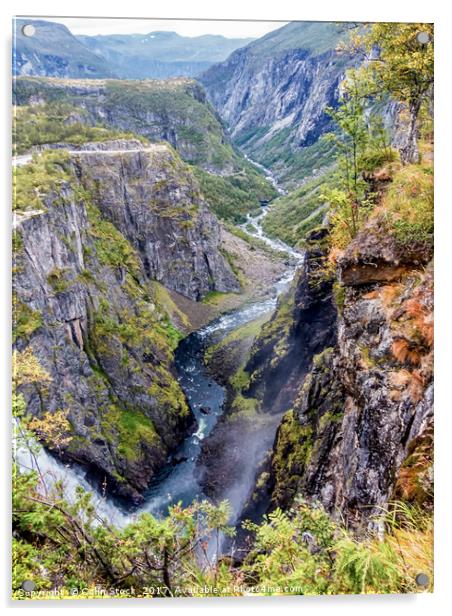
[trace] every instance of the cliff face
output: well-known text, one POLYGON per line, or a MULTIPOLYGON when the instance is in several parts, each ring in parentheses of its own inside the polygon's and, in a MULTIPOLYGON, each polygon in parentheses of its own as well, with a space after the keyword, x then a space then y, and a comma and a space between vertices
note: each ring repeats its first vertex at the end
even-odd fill
POLYGON ((345 70, 351 63, 348 57, 335 51, 338 35, 337 25, 327 24, 292 23, 235 52, 224 62, 211 68, 200 77, 214 106, 230 127, 232 137, 251 156, 266 166, 271 167, 276 176, 285 186, 290 187, 329 161, 328 154, 330 146, 319 142, 320 136, 332 127, 324 108, 337 104, 339 85, 345 70), (317 46, 315 41, 322 41, 322 47, 317 46))
POLYGON ((69 422, 63 445, 47 440, 46 445, 67 459, 82 462, 110 493, 137 500, 154 474, 165 462, 169 451, 180 443, 193 419, 172 368, 173 351, 180 337, 159 300, 166 291, 155 280, 192 298, 200 298, 210 290, 237 290, 239 285, 219 251, 219 229, 215 218, 204 205, 193 178, 178 157, 168 146, 141 147, 139 143, 111 143, 109 150, 77 153, 45 152, 32 163, 17 170, 18 195, 16 200, 14 290, 14 343, 19 354, 31 351, 52 380, 44 386, 26 385, 21 388, 30 414, 37 417, 63 410, 69 422))
POLYGON ((298 271, 290 290, 280 301, 274 316, 264 327, 254 343, 245 369, 250 376, 246 393, 256 397, 261 401, 265 412, 280 413, 290 405, 298 386, 310 368, 312 357, 335 341, 336 312, 332 304, 332 277, 324 274, 325 255, 322 247, 325 231, 312 232, 312 239, 315 244, 307 253, 304 263, 298 271))
POLYGON ((127 239, 140 255, 147 276, 192 299, 198 300, 211 291, 239 291, 239 284, 219 249, 220 239, 220 228, 215 217, 206 206, 196 181, 187 167, 168 146, 162 145, 146 149, 138 142, 131 143, 131 150, 116 150, 115 142, 104 143, 101 151, 82 151, 74 155, 77 178, 88 189, 95 204, 101 212, 127 239))
POLYGON ((297 494, 321 503, 332 515, 341 515, 352 524, 360 523, 396 496, 425 503, 431 500, 432 452, 425 444, 431 442, 433 419, 433 376, 432 369, 433 309, 432 268, 426 265, 431 257, 430 251, 419 246, 402 253, 390 238, 383 236, 377 225, 370 225, 361 232, 349 246, 339 261, 338 273, 341 284, 335 283, 336 306, 339 312, 336 344, 330 345, 314 357, 311 371, 300 384, 290 409, 284 417, 277 434, 271 461, 271 474, 274 482, 272 505, 287 507, 297 494))

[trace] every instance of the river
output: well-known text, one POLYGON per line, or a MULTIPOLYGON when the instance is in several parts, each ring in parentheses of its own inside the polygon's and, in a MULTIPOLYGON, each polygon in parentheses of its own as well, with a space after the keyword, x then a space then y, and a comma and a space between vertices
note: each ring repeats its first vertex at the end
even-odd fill
MULTIPOLYGON (((211 433, 224 409, 225 389, 215 381, 206 368, 204 358, 206 349, 242 325, 255 320, 266 314, 270 315, 276 306, 278 296, 288 288, 297 268, 303 261, 303 255, 282 242, 266 236, 262 228, 262 222, 271 206, 267 206, 255 216, 249 216, 241 229, 263 241, 275 250, 285 252, 288 256, 286 272, 275 284, 266 298, 223 315, 181 341, 175 353, 175 363, 178 379, 196 419, 196 430, 187 437, 180 447, 171 457, 168 463, 154 479, 144 495, 144 503, 132 512, 125 511, 109 498, 102 497, 87 481, 83 470, 75 466, 64 465, 41 448, 37 456, 32 456, 24 449, 17 451, 16 457, 24 468, 35 468, 37 464, 48 488, 56 480, 63 480, 67 499, 74 500, 78 486, 90 491, 99 516, 118 526, 123 526, 144 511, 163 516, 170 505, 181 501, 186 506, 195 500, 206 498, 201 487, 197 465, 204 439, 211 433)), ((239 497, 226 492, 222 497, 232 499, 233 520, 239 519, 248 484, 239 497)), ((252 481, 255 469, 250 468, 248 483, 252 481)), ((267 171, 267 178, 273 177, 267 171)))

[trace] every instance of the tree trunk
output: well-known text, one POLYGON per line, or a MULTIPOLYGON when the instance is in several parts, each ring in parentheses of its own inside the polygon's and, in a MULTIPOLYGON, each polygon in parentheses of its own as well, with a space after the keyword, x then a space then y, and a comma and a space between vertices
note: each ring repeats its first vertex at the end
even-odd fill
POLYGON ((410 101, 409 106, 409 119, 406 144, 400 149, 401 160, 403 164, 418 163, 419 161, 418 138, 418 117, 422 100, 420 97, 410 101))

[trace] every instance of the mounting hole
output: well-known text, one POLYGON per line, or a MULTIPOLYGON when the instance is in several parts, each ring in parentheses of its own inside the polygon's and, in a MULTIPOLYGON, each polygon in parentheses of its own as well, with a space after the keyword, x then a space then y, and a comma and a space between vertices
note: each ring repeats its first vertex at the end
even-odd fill
POLYGON ((22 27, 22 34, 27 37, 33 37, 36 31, 35 27, 31 24, 27 24, 22 27))
POLYGON ((27 592, 32 592, 36 587, 35 583, 31 580, 24 580, 21 585, 22 589, 27 592))
POLYGON ((427 32, 423 31, 417 33, 416 38, 419 44, 423 45, 427 44, 430 40, 430 36, 427 32))
POLYGON ((427 574, 423 573, 419 573, 416 577, 415 580, 417 585, 425 587, 428 586, 429 582, 429 578, 427 574))

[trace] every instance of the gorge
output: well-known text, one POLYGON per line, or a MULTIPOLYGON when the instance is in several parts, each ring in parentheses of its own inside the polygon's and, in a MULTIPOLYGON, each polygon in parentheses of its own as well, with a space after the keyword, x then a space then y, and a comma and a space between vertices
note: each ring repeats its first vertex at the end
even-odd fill
MULTIPOLYGON (((90 586, 81 571, 88 561, 101 581, 116 585, 156 583, 168 597, 177 581, 273 582, 272 576, 302 584, 302 594, 357 592, 412 592, 418 559, 401 560, 396 541, 431 546, 433 499, 433 138, 430 116, 432 91, 427 89, 418 123, 419 161, 400 161, 408 124, 404 102, 360 94, 358 104, 347 89, 349 81, 360 87, 361 60, 346 47, 348 29, 338 24, 293 22, 237 49, 229 55, 193 78, 140 79, 134 74, 118 80, 99 55, 112 53, 119 41, 78 37, 86 64, 59 66, 58 54, 35 56, 36 66, 24 55, 14 82, 13 373, 17 494, 16 535, 18 549, 34 553, 27 563, 29 575, 41 560, 41 545, 56 545, 77 564, 76 580, 90 586), (57 515, 51 539, 30 527, 29 516, 57 515), (376 559, 377 566, 358 580, 346 555, 376 559), (75 532, 64 546, 58 536, 65 533, 59 514, 75 532), (386 577, 385 557, 404 571, 386 577), (293 571, 287 573, 287 550, 295 550, 293 571), (90 554, 80 556, 80 545, 96 546, 90 554), (265 560, 277 562, 270 575, 265 560)), ((432 567, 428 556, 420 564, 432 567)))

